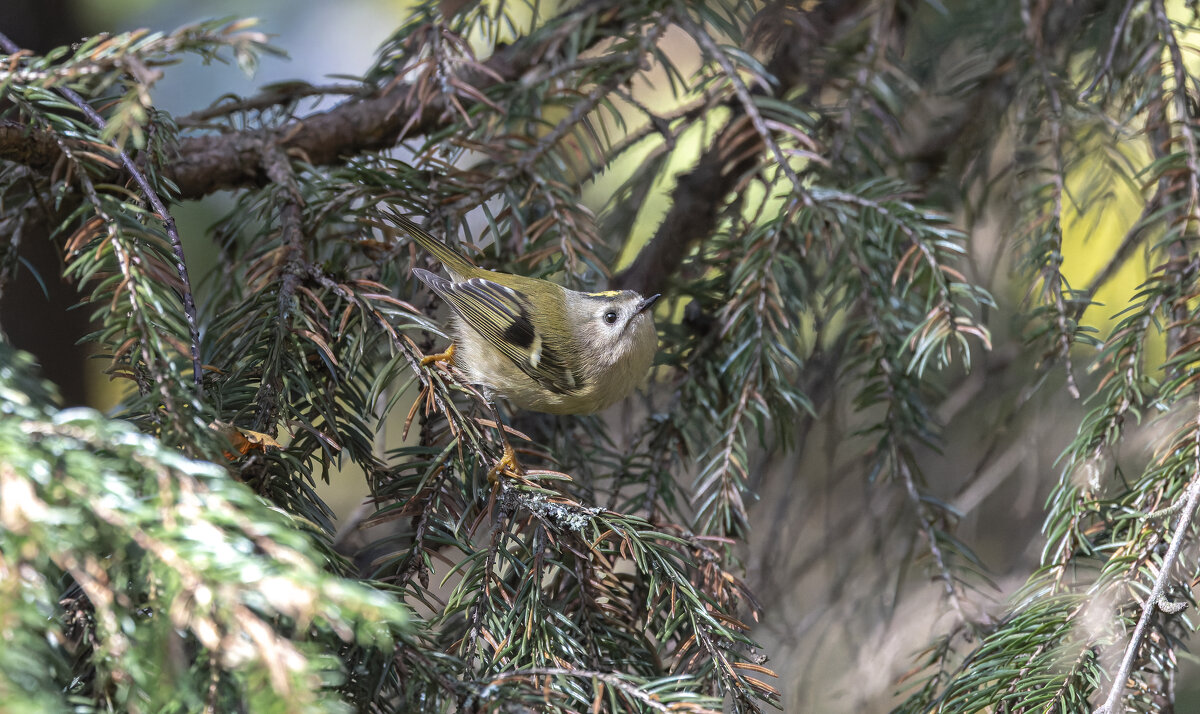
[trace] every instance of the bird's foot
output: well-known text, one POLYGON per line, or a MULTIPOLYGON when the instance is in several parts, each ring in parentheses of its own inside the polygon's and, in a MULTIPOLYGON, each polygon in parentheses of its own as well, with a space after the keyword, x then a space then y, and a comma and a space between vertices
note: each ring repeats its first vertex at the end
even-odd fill
POLYGON ((488 471, 488 480, 490 484, 495 485, 498 483, 501 477, 519 477, 523 475, 523 468, 517 458, 515 451, 509 443, 505 439, 504 452, 500 460, 488 471))
POLYGON ((444 352, 427 356, 421 359, 421 366, 427 366, 434 363, 441 362, 449 363, 453 358, 456 348, 455 343, 452 342, 444 352))

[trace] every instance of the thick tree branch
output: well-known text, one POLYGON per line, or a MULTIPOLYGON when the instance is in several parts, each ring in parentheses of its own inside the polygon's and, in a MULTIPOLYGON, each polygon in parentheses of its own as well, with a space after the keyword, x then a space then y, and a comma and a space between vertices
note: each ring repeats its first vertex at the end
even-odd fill
MULTIPOLYGON (((344 156, 393 145, 417 108, 409 103, 408 85, 399 85, 380 95, 347 101, 327 111, 314 114, 277 128, 188 137, 180 141, 176 159, 162 167, 162 174, 177 184, 180 199, 196 199, 218 190, 263 185, 270 181, 260 161, 269 145, 300 156, 314 165, 329 164, 344 156)), ((0 124, 0 160, 23 164, 37 170, 48 170, 62 156, 58 146, 49 132, 7 122, 0 124)), ((425 105, 409 128, 411 134, 425 133, 437 126, 444 113, 444 105, 425 105)), ((481 88, 495 80, 481 79, 475 86, 481 88)), ((256 103, 253 99, 246 102, 250 107, 256 103)))
MULTIPOLYGON (((268 146, 302 158, 312 165, 329 165, 345 156, 391 147, 403 136, 421 136, 439 128, 454 117, 454 96, 448 95, 423 104, 416 96, 414 85, 397 82, 371 97, 349 100, 327 111, 317 113, 276 128, 186 138, 180 142, 178 158, 163 168, 163 173, 179 186, 181 198, 197 198, 222 189, 266 185, 270 180, 260 160, 268 146)), ((481 93, 498 83, 511 81, 519 77, 544 55, 544 50, 519 43, 499 51, 482 64, 483 68, 462 79, 471 89, 481 93)))
POLYGON ((350 100, 330 110, 295 121, 278 129, 249 131, 187 138, 180 142, 178 158, 163 168, 163 174, 179 187, 180 197, 185 199, 198 198, 221 189, 264 185, 270 181, 261 160, 268 147, 277 147, 314 165, 332 164, 341 157, 393 145, 416 111, 421 113, 408 129, 414 134, 424 134, 432 128, 443 113, 442 107, 428 105, 421 109, 414 106, 402 86, 385 94, 362 100, 350 100))

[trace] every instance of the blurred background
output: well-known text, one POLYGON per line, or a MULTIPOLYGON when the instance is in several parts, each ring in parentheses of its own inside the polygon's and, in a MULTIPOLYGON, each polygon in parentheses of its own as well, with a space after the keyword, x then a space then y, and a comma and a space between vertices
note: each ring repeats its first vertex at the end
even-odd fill
MULTIPOLYGON (((786 711, 886 712, 904 686, 900 679, 923 647, 947 625, 942 583, 928 580, 919 566, 898 577, 896 565, 909 559, 912 540, 893 536, 911 529, 901 524, 904 496, 895 489, 880 489, 863 474, 853 406, 833 395, 814 422, 801 427, 801 448, 783 457, 767 449, 752 463, 760 491, 747 551, 748 579, 765 610, 755 634, 779 674, 786 711)), ((999 613, 1005 596, 1023 583, 1040 557, 1042 506, 1058 474, 1054 462, 1071 438, 1085 407, 1058 389, 1021 392, 1032 380, 1009 371, 1020 350, 1019 327, 989 320, 995 350, 979 354, 972 374, 949 374, 938 417, 947 427, 944 454, 929 450, 922 461, 931 492, 939 493, 962 514, 955 533, 979 555, 990 577, 974 606, 999 613)), ((407 15, 408 3, 376 0, 331 3, 308 0, 215 0, 203 4, 174 0, 6 0, 0 4, 0 30, 22 46, 40 52, 102 31, 167 30, 199 19, 234 15, 256 17, 288 59, 267 57, 252 79, 235 66, 204 67, 197 58, 166 69, 153 94, 159 107, 176 115, 202 108, 226 94, 249 95, 266 83, 295 79, 322 82, 337 74, 358 75, 370 65, 375 49, 407 15)), ((37 355, 47 376, 59 385, 65 402, 109 408, 121 398, 96 362, 75 344, 88 330, 84 311, 70 309, 79 299, 71 286, 57 282, 59 257, 48 244, 30 247, 14 291, 21 299, 4 301, 2 322, 14 344, 37 355)), ((1103 215, 1069 215, 1065 269, 1072 283, 1085 285, 1103 265, 1141 210, 1141 199, 1131 187, 1107 184, 1092 172, 1080 171, 1071 188, 1076 193, 1108 191, 1103 215)), ((1003 236, 1013 230, 1003 206, 961 219, 969 227, 970 278, 990 289, 1000 304, 997 315, 1026 297, 1009 275, 1013 260, 1003 236)), ((203 275, 213 266, 217 252, 202 234, 231 204, 219 193, 176 210, 193 275, 203 275)), ((1088 313, 1102 332, 1146 274, 1146 255, 1131 260, 1096 299, 1110 308, 1088 313)), ((365 489, 360 473, 341 473, 322 493, 343 519, 361 504, 365 489)), ((1195 662, 1183 662, 1178 711, 1200 711, 1200 689, 1195 662)), ((663 213, 648 209, 638 219, 636 238, 650 234, 663 213)), ((622 177, 609 175, 591 189, 600 195, 622 177)), ((1130 444, 1127 451, 1137 459, 1144 445, 1130 444)), ((1062 380, 1061 370, 1045 379, 1062 380)))

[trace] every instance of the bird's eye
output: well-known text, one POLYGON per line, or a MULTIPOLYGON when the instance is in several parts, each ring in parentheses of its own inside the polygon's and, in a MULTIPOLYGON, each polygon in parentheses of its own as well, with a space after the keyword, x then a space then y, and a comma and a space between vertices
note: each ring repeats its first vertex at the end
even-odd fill
POLYGON ((616 323, 618 318, 617 312, 611 311, 605 313, 604 318, 603 318, 607 324, 611 325, 616 323))

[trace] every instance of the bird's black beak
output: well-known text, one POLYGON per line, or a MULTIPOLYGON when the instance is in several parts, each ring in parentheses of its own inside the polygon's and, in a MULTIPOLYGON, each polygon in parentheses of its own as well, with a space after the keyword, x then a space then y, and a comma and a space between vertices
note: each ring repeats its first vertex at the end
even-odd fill
POLYGON ((654 305, 661 296, 660 294, 655 294, 655 295, 645 298, 638 303, 635 310, 635 314, 639 314, 648 310, 654 305))

